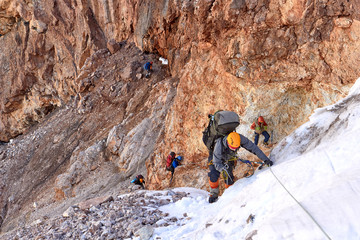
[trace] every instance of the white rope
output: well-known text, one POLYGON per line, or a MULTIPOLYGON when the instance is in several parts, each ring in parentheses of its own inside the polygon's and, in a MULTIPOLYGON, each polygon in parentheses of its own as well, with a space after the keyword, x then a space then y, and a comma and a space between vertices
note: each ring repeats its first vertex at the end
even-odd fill
POLYGON ((329 236, 320 225, 308 211, 302 205, 290 192, 278 178, 274 173, 271 168, 272 167, 269 167, 271 172, 276 179, 285 190, 294 200, 307 214, 314 222, 324 234, 327 238, 327 239, 331 240, 331 238, 329 236))

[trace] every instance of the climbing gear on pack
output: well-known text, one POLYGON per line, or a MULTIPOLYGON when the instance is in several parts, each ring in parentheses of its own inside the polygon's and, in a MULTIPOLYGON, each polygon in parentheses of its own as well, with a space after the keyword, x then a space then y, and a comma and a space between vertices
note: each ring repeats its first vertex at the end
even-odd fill
POLYGON ((172 166, 175 170, 176 167, 180 165, 179 162, 178 158, 175 158, 172 162, 172 166))
POLYGON ((209 117, 209 121, 208 125, 204 130, 202 139, 209 151, 213 151, 215 141, 217 138, 225 136, 230 133, 236 130, 236 128, 240 123, 239 117, 237 113, 230 111, 225 111, 219 110, 213 115, 209 114, 208 117, 209 117))
POLYGON ((174 158, 171 160, 172 157, 175 156, 175 152, 173 155, 170 154, 167 160, 169 163, 170 161, 170 167, 167 168, 167 170, 172 171, 171 166, 173 167, 174 170, 178 165, 179 167, 180 163, 183 159, 183 157, 182 156, 178 156, 175 158, 174 158))
POLYGON ((254 161, 244 160, 240 158, 236 159, 241 162, 246 164, 248 167, 247 171, 245 172, 244 177, 249 178, 253 175, 255 171, 254 166, 253 164, 257 164, 260 165, 257 169, 261 170, 263 167, 265 163, 263 162, 254 161))
POLYGON ((240 136, 239 134, 235 132, 230 132, 232 133, 228 134, 227 141, 229 148, 234 151, 238 149, 240 146, 241 141, 240 136))

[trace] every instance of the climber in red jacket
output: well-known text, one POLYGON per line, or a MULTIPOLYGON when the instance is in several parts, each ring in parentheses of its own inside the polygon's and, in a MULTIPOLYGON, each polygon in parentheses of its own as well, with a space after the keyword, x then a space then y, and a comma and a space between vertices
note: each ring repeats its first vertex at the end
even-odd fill
POLYGON ((252 123, 251 128, 253 130, 255 130, 255 137, 254 141, 255 145, 258 145, 259 137, 261 133, 265 138, 263 143, 264 145, 268 145, 268 143, 270 136, 267 131, 267 124, 262 116, 259 116, 257 120, 256 120, 252 123))

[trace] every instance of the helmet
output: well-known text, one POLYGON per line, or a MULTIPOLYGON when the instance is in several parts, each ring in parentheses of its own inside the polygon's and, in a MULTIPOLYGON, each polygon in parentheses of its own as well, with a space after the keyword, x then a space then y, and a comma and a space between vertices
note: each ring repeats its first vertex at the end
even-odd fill
POLYGON ((230 149, 235 151, 237 149, 240 147, 240 141, 241 143, 240 135, 236 132, 230 132, 232 133, 228 134, 227 138, 227 142, 230 149))
POLYGON ((261 116, 259 116, 258 121, 260 123, 264 123, 265 122, 263 117, 261 116))
POLYGON ((180 162, 181 160, 182 162, 183 158, 182 156, 178 156, 177 158, 180 162))
POLYGON ((152 60, 150 63, 151 64, 153 64, 152 60))
POLYGON ((175 157, 175 153, 174 152, 170 152, 170 156, 174 158, 175 157))
POLYGON ((136 177, 139 179, 143 179, 144 178, 141 174, 136 177))

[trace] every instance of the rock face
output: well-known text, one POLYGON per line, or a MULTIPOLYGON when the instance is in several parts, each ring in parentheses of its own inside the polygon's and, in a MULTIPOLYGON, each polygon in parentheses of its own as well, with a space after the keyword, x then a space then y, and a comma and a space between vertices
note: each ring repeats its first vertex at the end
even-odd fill
POLYGON ((61 212, 65 206, 84 199, 91 195, 96 195, 126 188, 125 182, 134 174, 140 172, 146 175, 145 162, 156 147, 156 143, 163 131, 164 125, 163 121, 173 101, 177 82, 174 78, 168 77, 167 69, 162 67, 151 55, 145 55, 133 45, 124 45, 118 52, 112 55, 106 50, 100 50, 93 54, 82 70, 82 74, 76 79, 83 90, 74 97, 70 99, 66 106, 58 108, 24 134, 13 139, 9 143, 0 145, 1 193, 0 199, 2 227, 4 231, 34 220, 38 214, 43 215, 48 211, 52 214, 61 212), (156 72, 149 79, 135 77, 143 74, 142 61, 153 60, 156 72), (34 213, 33 202, 37 205, 34 213))
MULTIPOLYGON (((45 213, 52 208, 61 212, 66 205, 98 192, 108 192, 120 182, 139 172, 147 170, 147 188, 160 189, 169 187, 169 178, 164 165, 167 154, 172 151, 184 156, 184 165, 178 168, 172 186, 189 186, 205 188, 207 184, 206 149, 201 140, 201 133, 207 122, 207 115, 219 109, 234 110, 240 115, 242 123, 237 130, 251 139, 253 134, 249 127, 256 116, 263 115, 268 122, 273 141, 277 142, 306 120, 314 109, 332 103, 345 95, 355 79, 359 77, 360 43, 360 4, 355 0, 319 1, 234 0, 218 1, 213 0, 191 1, 60 0, 54 1, 2 0, 0 4, 0 169, 0 224, 3 230, 9 229, 19 219, 25 223, 32 219, 32 205, 35 200, 45 213), (155 62, 153 75, 149 79, 143 77, 143 63, 151 60, 155 62), (163 65, 157 60, 160 56, 168 60, 169 65, 163 65)), ((245 157, 250 158, 244 151, 240 153, 245 157)))
MULTIPOLYGON (((181 75, 176 98, 166 123, 165 141, 158 147, 153 161, 148 161, 148 177, 155 181, 154 188, 167 186, 166 177, 158 170, 170 150, 186 156, 186 163, 199 163, 206 168, 207 151, 201 141, 201 132, 207 123, 207 115, 221 109, 233 110, 240 114, 242 123, 237 130, 252 139, 253 134, 249 127, 257 116, 263 115, 269 124, 273 137, 273 141, 277 142, 306 120, 315 108, 327 105, 344 96, 349 87, 359 75, 359 70, 354 68, 360 56, 356 49, 359 45, 359 19, 356 13, 360 5, 354 2, 338 1, 330 4, 326 1, 227 1, 222 3, 215 1, 183 2, 181 10, 174 10, 168 23, 176 22, 178 28, 169 28, 171 38, 177 39, 173 43, 168 52, 172 73, 181 75)), ((195 176, 200 172, 196 169, 186 171, 189 176, 195 176)), ((152 35, 154 39, 160 39, 161 30, 152 35)), ((159 40, 159 46, 166 46, 159 40)), ((240 153, 249 159, 245 152, 240 153)), ((192 183, 184 180, 183 184, 192 183)))

